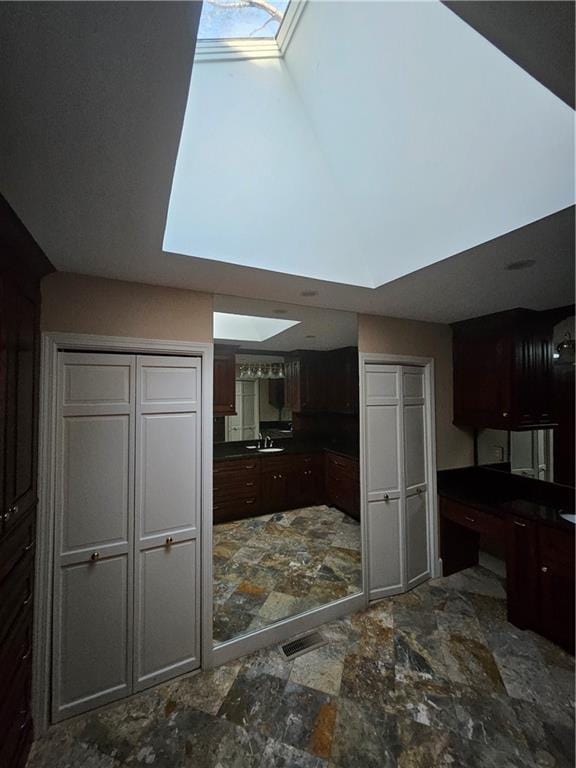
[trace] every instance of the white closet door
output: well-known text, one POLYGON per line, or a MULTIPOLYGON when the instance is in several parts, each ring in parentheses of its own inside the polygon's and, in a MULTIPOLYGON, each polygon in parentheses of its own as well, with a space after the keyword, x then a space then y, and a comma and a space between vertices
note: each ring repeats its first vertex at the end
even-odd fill
POLYGON ((404 478, 406 533, 406 587, 410 588, 430 577, 429 530, 427 468, 426 451, 427 440, 426 429, 426 406, 424 369, 420 367, 402 367, 402 408, 404 459, 404 478))
POLYGON ((389 365, 367 365, 365 378, 366 436, 367 517, 370 595, 375 598, 398 593, 404 590, 404 523, 402 511, 403 499, 403 487, 401 459, 402 453, 401 402, 401 367, 389 365))
POLYGON ((136 511, 135 554, 135 628, 134 689, 138 690, 199 667, 199 531, 201 482, 200 471, 201 431, 200 427, 201 371, 199 357, 137 357, 138 384, 137 391, 137 444, 135 506, 136 511))
POLYGON ((53 719, 58 720, 125 696, 131 691, 132 621, 132 560, 135 370, 134 356, 75 353, 61 353, 59 360, 55 550, 54 567, 54 598, 52 696, 53 719))

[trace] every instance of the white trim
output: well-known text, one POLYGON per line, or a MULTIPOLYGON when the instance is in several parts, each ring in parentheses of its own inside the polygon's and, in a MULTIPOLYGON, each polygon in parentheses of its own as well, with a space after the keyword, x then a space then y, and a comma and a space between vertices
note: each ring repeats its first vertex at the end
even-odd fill
POLYGON ((201 619, 202 623, 201 662, 203 669, 212 664, 212 452, 213 343, 206 343, 64 333, 43 333, 41 345, 41 391, 39 430, 39 500, 37 517, 36 580, 34 611, 32 710, 36 738, 47 730, 50 722, 50 680, 52 593, 51 589, 54 546, 54 527, 55 451, 57 407, 57 364, 59 350, 90 351, 119 351, 135 354, 141 353, 176 354, 202 357, 202 432, 201 455, 202 470, 201 591, 201 619))
MULTIPOLYGON (((359 352, 360 392, 360 426, 361 494, 361 520, 364 521, 363 568, 369 574, 369 556, 367 518, 368 513, 367 500, 366 421, 365 382, 366 366, 370 364, 391 364, 410 365, 424 367, 425 371, 426 395, 427 404, 426 413, 426 426, 429 437, 426 443, 429 503, 429 560, 432 578, 442 576, 442 565, 439 559, 438 528, 438 509, 436 463, 435 393, 434 382, 434 358, 428 357, 379 353, 369 353, 359 352)), ((378 599, 404 591, 394 587, 374 591, 369 599, 378 599)), ((364 584, 365 593, 370 594, 369 584, 364 584)), ((418 586, 415 582, 410 588, 418 586)))
POLYGON ((232 61, 268 58, 283 58, 291 40, 307 2, 307 0, 290 0, 282 21, 275 38, 240 38, 218 39, 197 39, 195 54, 195 63, 214 61, 232 61))

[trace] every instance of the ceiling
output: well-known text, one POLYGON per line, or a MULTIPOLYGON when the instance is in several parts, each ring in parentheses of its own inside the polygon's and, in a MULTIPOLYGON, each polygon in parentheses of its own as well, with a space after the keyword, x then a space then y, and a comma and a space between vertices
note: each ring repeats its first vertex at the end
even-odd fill
MULTIPOLYGON (((448 322, 517 306, 544 309, 573 302, 574 208, 562 211, 396 280, 374 290, 162 252, 162 243, 171 185, 188 92, 200 4, 163 2, 0 3, 0 168, 1 190, 57 269, 205 291, 295 304, 448 322), (504 264, 522 259, 536 259, 535 266, 525 271, 505 271, 504 264)), ((493 4, 469 2, 465 5, 489 6, 493 4)), ((562 3, 550 3, 550 14, 562 3)), ((517 7, 533 3, 513 2, 517 7)))
POLYGON ((303 349, 316 350, 325 350, 336 349, 348 346, 357 346, 358 338, 357 315, 353 313, 285 303, 218 295, 214 297, 214 311, 250 316, 273 318, 298 321, 298 324, 262 342, 246 342, 228 339, 222 341, 227 344, 237 344, 242 349, 265 351, 279 351, 286 352, 303 349))

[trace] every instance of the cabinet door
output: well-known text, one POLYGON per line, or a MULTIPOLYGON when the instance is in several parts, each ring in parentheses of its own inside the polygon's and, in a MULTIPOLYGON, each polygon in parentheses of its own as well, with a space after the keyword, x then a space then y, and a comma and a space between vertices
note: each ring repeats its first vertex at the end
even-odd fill
POLYGON ((213 374, 214 378, 213 401, 213 411, 215 415, 233 415, 236 413, 235 364, 235 355, 233 350, 221 350, 215 349, 213 374))
POLYGON ((6 326, 4 331, 6 375, 5 388, 5 457, 3 531, 6 532, 21 519, 36 503, 36 437, 38 380, 39 372, 37 363, 38 349, 38 318, 39 296, 37 287, 23 287, 5 277, 4 281, 6 306, 6 326))
POLYGON ((520 518, 511 517, 506 520, 506 573, 507 607, 508 620, 513 624, 522 629, 535 629, 538 623, 537 576, 537 561, 536 528, 530 521, 520 518))
POLYGON ((56 503, 53 645, 53 718, 58 720, 125 696, 131 691, 132 613, 132 548, 134 437, 134 358, 128 355, 60 354, 58 390, 58 409, 56 503))
POLYGON ((289 477, 293 473, 288 473, 285 469, 272 472, 266 472, 262 474, 261 483, 262 495, 261 499, 262 511, 265 513, 272 513, 286 510, 290 508, 294 502, 289 481, 289 477))
POLYGON ((538 532, 539 565, 540 611, 538 630, 541 634, 562 647, 570 653, 574 655, 575 640, 574 636, 575 612, 574 535, 570 532, 540 526, 538 532))
POLYGON ((161 681, 199 667, 199 606, 200 602, 199 539, 201 504, 200 421, 201 383, 199 358, 153 357, 137 357, 137 386, 136 425, 137 445, 135 506, 136 510, 135 619, 134 690, 140 690, 161 681))
POLYGON ((402 445, 401 422, 401 367, 389 365, 367 365, 365 381, 367 460, 367 522, 368 526, 370 595, 374 598, 401 592, 404 588, 405 574, 404 524, 401 495, 401 467, 402 445))

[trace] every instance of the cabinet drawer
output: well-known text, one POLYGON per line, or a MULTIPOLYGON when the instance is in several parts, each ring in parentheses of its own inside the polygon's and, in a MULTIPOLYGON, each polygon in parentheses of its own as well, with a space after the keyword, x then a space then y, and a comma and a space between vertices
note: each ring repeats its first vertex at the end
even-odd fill
POLYGON ((35 508, 31 513, 27 515, 2 543, 0 547, 0 585, 20 560, 24 557, 34 548, 35 530, 35 508))
POLYGON ((495 535, 503 531, 503 527, 502 520, 498 517, 444 497, 441 497, 440 511, 442 515, 456 523, 478 533, 488 535, 495 535))
POLYGON ((359 469, 357 460, 327 452, 326 457, 326 461, 327 471, 335 474, 340 473, 345 475, 357 481, 359 477, 359 469))
POLYGON ((24 729, 31 713, 31 680, 32 672, 31 657, 19 664, 14 674, 11 683, 8 688, 4 690, 4 694, 0 703, 0 743, 3 743, 15 727, 19 732, 24 729))
POLYGON ((253 496, 243 499, 231 500, 215 503, 213 506, 213 520, 214 524, 229 522, 255 516, 259 514, 260 510, 259 496, 253 496))
POLYGON ((215 504, 228 500, 243 499, 253 497, 259 495, 260 491, 260 484, 259 477, 252 479, 247 479, 242 481, 232 480, 225 476, 221 476, 215 480, 213 490, 213 499, 215 504))
POLYGON ((233 482, 237 480, 239 482, 245 479, 254 479, 259 476, 260 468, 260 459, 255 457, 254 459, 250 458, 218 461, 214 462, 213 469, 213 473, 214 485, 218 487, 219 482, 216 478, 225 477, 229 481, 233 482))
POLYGON ((33 593, 33 575, 34 553, 32 548, 20 561, 0 587, 0 645, 2 645, 12 626, 26 611, 32 603, 33 593))

